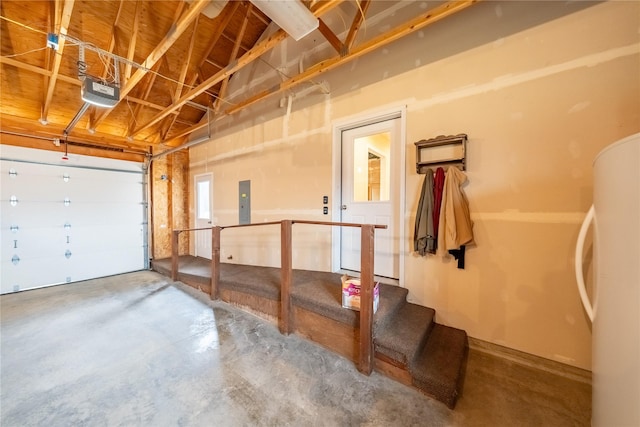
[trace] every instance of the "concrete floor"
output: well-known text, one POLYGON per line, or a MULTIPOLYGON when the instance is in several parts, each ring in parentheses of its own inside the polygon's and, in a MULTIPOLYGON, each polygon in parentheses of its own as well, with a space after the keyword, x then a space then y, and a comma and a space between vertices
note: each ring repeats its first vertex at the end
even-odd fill
POLYGON ((140 272, 2 296, 0 300, 1 315, 0 416, 1 426, 68 426, 72 425, 109 426, 313 426, 589 426, 591 385, 517 364, 474 349, 470 352, 463 394, 454 411, 418 392, 376 373, 368 377, 359 374, 352 363, 296 336, 282 336, 275 326, 220 302, 209 302, 206 297, 183 285, 174 284, 155 272, 140 272))

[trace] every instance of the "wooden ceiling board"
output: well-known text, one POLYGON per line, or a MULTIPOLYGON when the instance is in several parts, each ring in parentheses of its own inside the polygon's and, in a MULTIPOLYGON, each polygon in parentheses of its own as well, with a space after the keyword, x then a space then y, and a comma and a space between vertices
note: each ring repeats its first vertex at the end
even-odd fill
POLYGON ((142 63, 153 50, 163 39, 175 23, 178 17, 175 16, 177 9, 181 6, 181 2, 167 1, 158 1, 152 0, 143 2, 142 9, 140 13, 140 30, 138 34, 138 48, 136 50, 135 62, 142 63))
MULTIPOLYGON (((232 41, 225 37, 221 37, 216 44, 215 48, 207 58, 215 64, 226 66, 230 61, 230 53, 232 52, 234 44, 232 41)), ((205 78, 210 76, 204 76, 205 78)))
MULTIPOLYGON (((20 111, 38 111, 42 100, 42 95, 44 88, 44 81, 42 75, 21 70, 16 67, 3 65, 1 76, 2 106, 2 110, 11 114, 20 115, 20 111), (15 108, 18 110, 12 111, 8 111, 15 108)), ((36 114, 36 120, 40 115, 36 114)))
POLYGON ((1 40, 1 52, 2 56, 12 55, 13 57, 29 64, 41 67, 45 66, 43 51, 39 50, 31 53, 25 54, 27 52, 45 47, 46 39, 48 9, 48 2, 33 2, 33 13, 29 13, 23 5, 14 4, 10 2, 0 1, 2 15, 16 22, 33 27, 34 29, 28 29, 11 21, 3 20, 0 22, 1 40))
POLYGON ((186 122, 192 123, 197 123, 206 112, 202 111, 204 110, 197 109, 189 105, 185 105, 181 110, 178 118, 186 122))

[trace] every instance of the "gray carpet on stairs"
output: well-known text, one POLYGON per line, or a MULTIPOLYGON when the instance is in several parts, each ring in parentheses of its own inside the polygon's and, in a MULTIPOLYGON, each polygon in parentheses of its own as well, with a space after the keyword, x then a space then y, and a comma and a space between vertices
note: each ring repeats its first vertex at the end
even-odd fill
POLYGON ((428 394, 441 401, 451 408, 454 407, 462 386, 462 382, 464 375, 464 370, 468 348, 466 331, 438 324, 435 324, 424 347, 411 364, 409 369, 412 376, 414 385, 428 394))
POLYGON ((398 311, 393 318, 393 321, 384 328, 379 328, 374 331, 374 343, 375 351, 380 353, 408 367, 410 362, 412 362, 424 345, 425 341, 431 330, 434 322, 435 310, 414 304, 405 303, 398 311))
MULTIPOLYGON (((340 275, 336 275, 328 280, 317 279, 295 285, 292 290, 292 300, 293 304, 305 309, 354 327, 359 326, 359 312, 354 310, 342 308, 342 291, 340 275)), ((378 309, 374 316, 374 327, 386 323, 389 317, 393 315, 399 306, 406 298, 407 290, 396 286, 380 283, 380 297, 378 309)))

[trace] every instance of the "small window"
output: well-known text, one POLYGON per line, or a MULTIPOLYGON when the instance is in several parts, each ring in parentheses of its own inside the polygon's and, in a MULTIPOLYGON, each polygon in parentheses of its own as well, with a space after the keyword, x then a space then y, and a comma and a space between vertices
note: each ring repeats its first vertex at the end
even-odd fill
POLYGON ((210 183, 207 179, 207 181, 201 181, 197 182, 197 213, 198 219, 203 219, 207 220, 211 219, 210 204, 210 183))

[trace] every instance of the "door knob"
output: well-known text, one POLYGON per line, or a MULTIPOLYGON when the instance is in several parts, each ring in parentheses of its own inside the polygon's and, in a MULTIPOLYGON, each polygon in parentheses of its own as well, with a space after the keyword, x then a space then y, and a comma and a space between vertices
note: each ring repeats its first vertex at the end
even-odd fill
POLYGON ((341 205, 341 210, 347 210, 347 205, 341 205))

